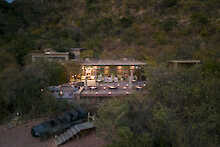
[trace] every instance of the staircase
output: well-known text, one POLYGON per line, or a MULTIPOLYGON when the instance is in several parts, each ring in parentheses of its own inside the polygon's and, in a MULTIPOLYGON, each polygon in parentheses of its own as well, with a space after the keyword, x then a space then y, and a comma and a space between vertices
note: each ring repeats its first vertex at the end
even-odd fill
POLYGON ((58 136, 55 136, 54 141, 57 146, 61 145, 62 144, 63 144, 69 140, 73 137, 77 135, 79 133, 84 130, 86 130, 91 129, 96 127, 94 126, 93 122, 86 122, 84 123, 83 123, 75 125, 67 130, 63 133, 58 136))

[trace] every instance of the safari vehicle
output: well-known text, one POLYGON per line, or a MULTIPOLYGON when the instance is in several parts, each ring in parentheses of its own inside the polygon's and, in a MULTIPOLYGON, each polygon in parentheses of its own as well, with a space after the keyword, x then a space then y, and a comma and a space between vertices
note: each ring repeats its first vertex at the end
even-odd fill
POLYGON ((85 122, 87 119, 87 113, 83 110, 80 108, 66 112, 62 115, 54 119, 46 121, 38 125, 32 127, 31 132, 32 136, 37 137, 48 137, 53 135, 62 133, 63 132, 72 126, 78 124, 85 122))

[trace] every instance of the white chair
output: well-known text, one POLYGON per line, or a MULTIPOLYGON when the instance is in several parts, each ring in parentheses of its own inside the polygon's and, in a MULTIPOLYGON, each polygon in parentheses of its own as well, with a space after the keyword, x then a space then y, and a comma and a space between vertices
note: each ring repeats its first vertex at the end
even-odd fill
POLYGON ((114 77, 114 82, 117 83, 118 83, 118 78, 116 77, 114 77))
POLYGON ((107 83, 108 81, 108 77, 104 77, 104 82, 107 83))
POLYGON ((112 83, 113 81, 112 77, 109 77, 108 80, 109 83, 112 83))

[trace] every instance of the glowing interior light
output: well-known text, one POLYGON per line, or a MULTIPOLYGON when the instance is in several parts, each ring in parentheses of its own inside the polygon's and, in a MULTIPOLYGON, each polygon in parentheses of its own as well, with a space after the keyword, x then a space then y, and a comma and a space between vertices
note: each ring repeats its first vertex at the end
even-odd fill
POLYGON ((118 66, 117 69, 120 69, 118 70, 122 69, 122 66, 118 66))
POLYGON ((60 95, 63 95, 63 91, 60 91, 60 95))
POLYGON ((109 95, 111 95, 111 92, 108 92, 109 95))
POLYGON ((135 69, 135 66, 130 66, 130 69, 133 70, 135 69))

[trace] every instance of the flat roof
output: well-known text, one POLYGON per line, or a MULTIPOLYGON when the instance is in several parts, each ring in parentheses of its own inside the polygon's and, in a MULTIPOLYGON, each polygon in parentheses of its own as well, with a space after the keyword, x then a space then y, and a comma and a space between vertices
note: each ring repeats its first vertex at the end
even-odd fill
POLYGON ((202 61, 198 60, 171 60, 167 62, 171 63, 200 63, 202 61))
POLYGON ((145 65, 146 63, 140 61, 132 60, 89 60, 81 62, 82 65, 91 66, 104 66, 113 65, 117 66, 130 65, 130 66, 135 65, 145 65))
POLYGON ((71 51, 80 50, 85 50, 87 48, 70 48, 69 50, 71 51))
POLYGON ((47 52, 43 53, 33 53, 31 54, 36 56, 39 55, 43 56, 41 55, 69 55, 69 52, 47 52))

